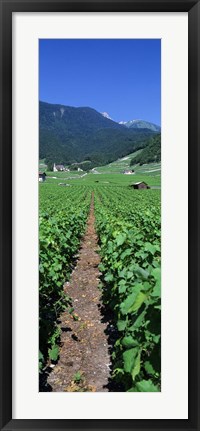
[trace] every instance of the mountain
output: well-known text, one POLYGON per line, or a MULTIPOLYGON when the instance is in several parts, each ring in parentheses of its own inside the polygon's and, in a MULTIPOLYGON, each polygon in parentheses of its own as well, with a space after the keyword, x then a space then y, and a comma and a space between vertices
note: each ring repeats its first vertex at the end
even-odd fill
POLYGON ((124 125, 129 128, 140 129, 146 129, 150 130, 154 132, 159 132, 161 131, 161 127, 153 123, 147 122, 149 121, 139 120, 130 120, 132 121, 124 122, 122 121, 118 124, 124 125))
POLYGON ((70 164, 87 160, 91 162, 91 167, 108 163, 113 161, 147 145, 147 140, 156 132, 146 129, 130 129, 107 118, 92 108, 84 107, 77 108, 68 106, 51 104, 44 102, 39 102, 39 152, 40 158, 45 159, 48 164, 53 163, 70 164))
POLYGON ((161 160, 161 134, 156 135, 150 138, 149 143, 142 151, 140 154, 131 160, 130 165, 131 166, 139 163, 141 165, 148 163, 156 162, 160 162, 161 160))

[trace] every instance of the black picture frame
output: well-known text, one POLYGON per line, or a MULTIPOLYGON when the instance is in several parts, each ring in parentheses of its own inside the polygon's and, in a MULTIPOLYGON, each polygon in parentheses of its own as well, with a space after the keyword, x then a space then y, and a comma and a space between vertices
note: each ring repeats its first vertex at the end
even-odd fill
POLYGON ((200 430, 200 424, 198 404, 199 398, 199 369, 198 360, 200 332, 198 315, 199 303, 198 287, 199 277, 199 219, 199 166, 200 152, 198 146, 200 142, 200 24, 200 0, 154 0, 106 1, 95 1, 37 0, 0 0, 0 14, 1 44, 0 81, 1 85, 0 100, 0 152, 1 193, 0 197, 1 211, 1 266, 0 270, 1 280, 0 300, 1 308, 1 326, 0 330, 1 342, 1 358, 0 362, 1 370, 1 430, 57 430, 61 429, 72 430, 116 430, 121 429, 148 430, 163 429, 178 430, 200 430), (12 12, 65 12, 69 11, 81 12, 88 11, 103 12, 188 12, 189 26, 188 38, 189 42, 189 179, 189 305, 189 418, 177 420, 129 420, 103 420, 49 420, 12 420, 12 413, 12 174, 11 170, 12 162, 12 12))

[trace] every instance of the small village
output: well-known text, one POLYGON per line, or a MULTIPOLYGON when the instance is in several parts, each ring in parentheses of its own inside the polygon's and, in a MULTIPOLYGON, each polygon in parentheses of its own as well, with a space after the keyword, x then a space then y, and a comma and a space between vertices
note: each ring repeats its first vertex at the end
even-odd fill
MULTIPOLYGON (((88 172, 84 172, 79 166, 78 168, 76 164, 70 166, 70 168, 61 164, 55 164, 54 162, 53 167, 53 172, 56 173, 62 173, 63 175, 58 177, 50 175, 50 173, 45 171, 39 171, 39 182, 44 182, 48 179, 77 180, 83 178, 87 175, 90 174, 97 175, 101 175, 102 173, 99 168, 93 168, 88 172), (65 173, 69 175, 65 179, 65 173), (74 171, 75 167, 76 165, 76 170, 74 171)), ((145 181, 141 180, 143 181, 138 181, 132 182, 128 184, 130 188, 134 188, 136 190, 149 189, 151 188, 149 184, 145 181)), ((137 170, 131 169, 129 169, 125 168, 127 169, 120 169, 118 173, 118 174, 129 177, 133 176, 133 175, 137 177, 137 170)), ((70 184, 59 182, 58 185, 61 186, 70 186, 70 184)), ((123 159, 119 159, 118 164, 121 160, 125 160, 123 159)), ((99 182, 97 179, 95 182, 99 182)), ((158 189, 159 187, 160 186, 156 186, 158 189)), ((155 188, 155 187, 154 185, 153 188, 155 188)))

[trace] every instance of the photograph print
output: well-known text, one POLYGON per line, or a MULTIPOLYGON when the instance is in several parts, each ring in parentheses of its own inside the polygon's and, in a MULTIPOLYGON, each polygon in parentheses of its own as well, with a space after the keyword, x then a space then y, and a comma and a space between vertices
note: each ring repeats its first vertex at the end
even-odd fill
POLYGON ((39 146, 38 174, 39 199, 39 392, 161 392, 161 39, 39 39, 39 146))

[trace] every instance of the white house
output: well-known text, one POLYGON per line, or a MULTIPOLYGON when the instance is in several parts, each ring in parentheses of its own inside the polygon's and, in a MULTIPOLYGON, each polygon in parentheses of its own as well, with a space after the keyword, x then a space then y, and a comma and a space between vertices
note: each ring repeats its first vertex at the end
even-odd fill
POLYGON ((130 170, 125 170, 124 169, 123 174, 130 175, 134 174, 134 171, 130 170))
POLYGON ((64 165, 55 165, 55 164, 54 162, 53 170, 54 172, 61 171, 65 171, 65 169, 64 165))

